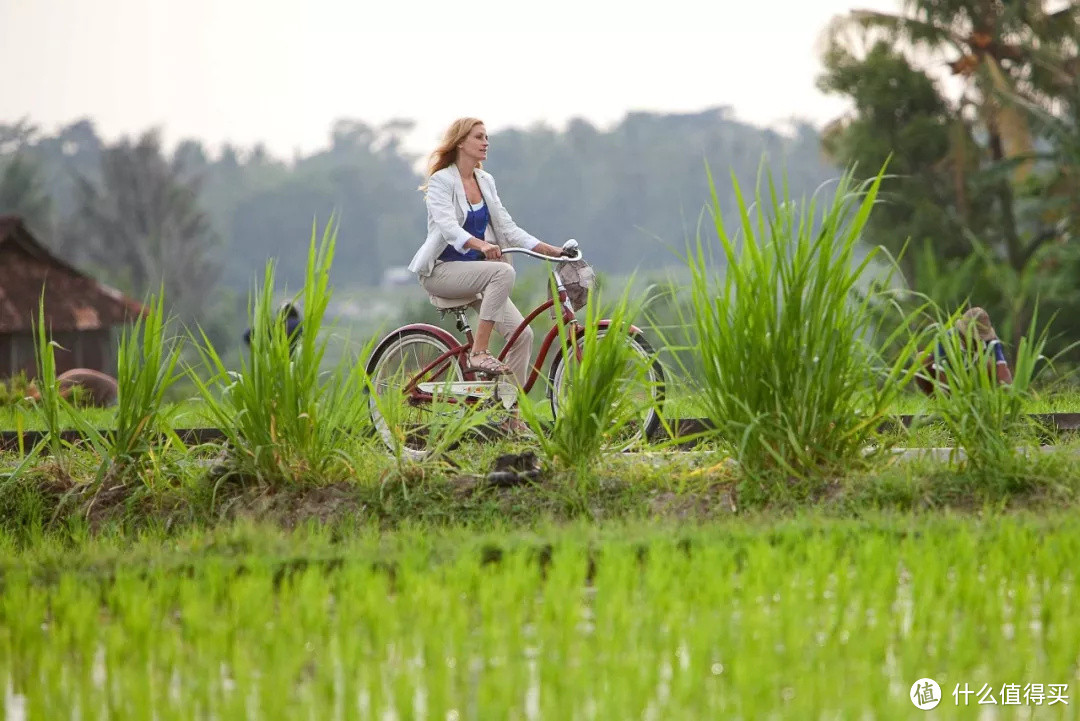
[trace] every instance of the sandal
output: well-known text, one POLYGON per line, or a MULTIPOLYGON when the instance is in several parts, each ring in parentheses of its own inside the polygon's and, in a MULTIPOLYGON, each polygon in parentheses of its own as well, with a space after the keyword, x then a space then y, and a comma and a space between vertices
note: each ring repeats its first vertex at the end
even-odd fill
POLYGON ((483 351, 476 353, 469 353, 467 361, 470 367, 488 374, 495 375, 506 375, 512 372, 508 365, 497 359, 488 351, 483 351))

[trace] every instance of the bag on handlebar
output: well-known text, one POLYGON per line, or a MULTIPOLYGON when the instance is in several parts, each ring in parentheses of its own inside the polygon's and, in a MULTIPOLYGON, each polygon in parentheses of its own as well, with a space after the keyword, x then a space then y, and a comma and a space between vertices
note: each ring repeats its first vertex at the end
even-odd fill
MULTIPOLYGON (((558 264, 558 273, 562 280, 566 290, 568 298, 574 310, 578 311, 585 307, 589 291, 595 286, 595 272, 589 264, 583 260, 577 260, 558 264)), ((552 290, 549 284, 548 291, 548 299, 552 298, 552 290)), ((551 310, 554 318, 554 309, 551 310)))

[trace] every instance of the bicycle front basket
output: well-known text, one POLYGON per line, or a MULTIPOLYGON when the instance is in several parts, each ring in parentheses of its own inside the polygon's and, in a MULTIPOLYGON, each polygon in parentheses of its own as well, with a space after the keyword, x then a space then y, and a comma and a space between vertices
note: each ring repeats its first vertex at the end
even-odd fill
MULTIPOLYGON (((566 290, 568 298, 575 312, 585 307, 590 289, 595 286, 595 272, 589 264, 583 260, 577 260, 559 264, 558 271, 566 290)), ((551 298, 551 290, 549 286, 548 295, 551 298)))

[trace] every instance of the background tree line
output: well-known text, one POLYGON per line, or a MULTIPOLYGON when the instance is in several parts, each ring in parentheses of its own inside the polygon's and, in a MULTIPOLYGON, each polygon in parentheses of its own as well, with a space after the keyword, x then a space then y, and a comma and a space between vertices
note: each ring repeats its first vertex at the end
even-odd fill
MULTIPOLYGON (((187 228, 183 236, 204 236, 200 244, 216 253, 224 284, 242 289, 268 256, 279 257, 286 280, 298 280, 313 217, 324 220, 337 211, 342 229, 336 270, 340 280, 378 284, 386 268, 407 263, 426 232, 420 174, 414 169, 418 158, 402 150, 401 139, 413 126, 404 120, 376 128, 352 119, 335 122, 326 149, 287 162, 270 156, 261 145, 246 149, 225 146, 214 158, 200 141, 185 140, 168 156, 154 131, 109 145, 98 136, 91 121, 83 119, 48 137, 27 123, 0 126, 0 163, 22 180, 0 195, 0 207, 25 213, 48 240, 80 261, 94 262, 100 251, 135 242, 115 237, 118 232, 146 236, 154 232, 144 221, 172 211, 184 217, 201 212, 208 220, 207 228, 187 228), (123 229, 105 222, 101 205, 109 200, 127 212, 123 229), (194 190, 198 206, 184 209, 183 192, 164 201, 165 188, 194 190)), ((575 236, 587 244, 596 263, 616 273, 673 260, 656 238, 681 246, 688 233, 691 237, 708 192, 703 165, 708 160, 722 181, 730 167, 739 177, 753 179, 764 153, 786 165, 794 192, 809 193, 836 173, 820 153, 817 131, 799 123, 791 136, 737 122, 725 108, 684 115, 633 113, 607 132, 576 119, 561 133, 545 126, 494 133, 488 169, 497 175, 503 196, 519 223, 538 235, 555 241, 575 236)))
MULTIPOLYGON (((334 122, 325 149, 287 161, 272 156, 261 146, 239 148, 227 145, 213 154, 198 140, 184 140, 168 153, 155 130, 109 143, 100 138, 91 120, 81 120, 48 135, 27 121, 0 126, 0 212, 20 212, 48 245, 104 280, 140 297, 164 282, 168 300, 179 315, 235 336, 248 286, 270 256, 278 259, 280 278, 292 289, 300 284, 313 220, 323 223, 336 212, 340 227, 333 279, 337 286, 379 285, 386 269, 406 265, 427 231, 418 158, 402 149, 402 139, 414 126, 406 120, 375 127, 353 119, 334 122)), ((729 109, 715 108, 692 114, 632 113, 611 130, 602 130, 579 118, 560 131, 542 125, 494 133, 488 168, 498 177, 502 196, 519 224, 553 243, 575 236, 588 248, 590 260, 599 268, 614 274, 675 265, 687 239, 693 237, 708 193, 704 163, 711 163, 728 207, 735 205, 725 182, 729 171, 752 183, 765 153, 774 169, 784 165, 794 194, 808 195, 837 173, 822 156, 817 131, 809 125, 796 123, 788 134, 735 121, 729 109)))

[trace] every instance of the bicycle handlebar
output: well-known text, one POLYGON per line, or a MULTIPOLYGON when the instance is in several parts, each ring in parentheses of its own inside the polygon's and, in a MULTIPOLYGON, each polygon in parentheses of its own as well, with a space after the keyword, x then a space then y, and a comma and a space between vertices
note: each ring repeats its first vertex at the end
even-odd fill
POLYGON ((532 250, 518 247, 504 248, 501 253, 519 253, 550 262, 563 263, 580 260, 582 259, 581 247, 575 248, 576 254, 572 256, 562 256, 554 257, 538 253, 532 250))

